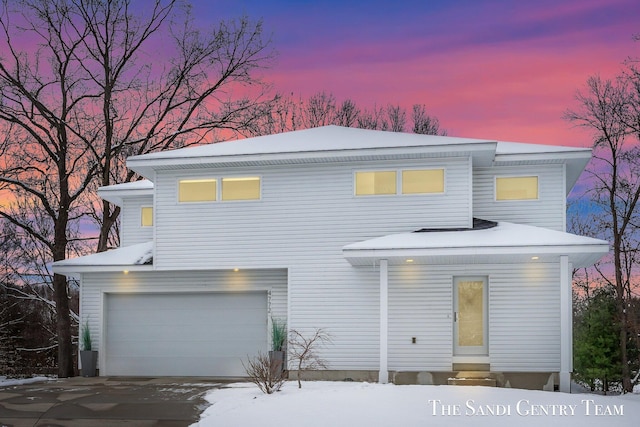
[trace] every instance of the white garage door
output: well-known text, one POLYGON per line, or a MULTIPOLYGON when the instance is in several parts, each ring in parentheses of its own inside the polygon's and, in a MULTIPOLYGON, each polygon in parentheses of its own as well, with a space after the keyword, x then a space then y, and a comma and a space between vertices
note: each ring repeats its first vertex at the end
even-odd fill
POLYGON ((106 298, 106 330, 105 361, 106 375, 147 376, 246 376, 241 360, 267 349, 267 292, 244 292, 237 293, 153 294, 109 294, 106 298))

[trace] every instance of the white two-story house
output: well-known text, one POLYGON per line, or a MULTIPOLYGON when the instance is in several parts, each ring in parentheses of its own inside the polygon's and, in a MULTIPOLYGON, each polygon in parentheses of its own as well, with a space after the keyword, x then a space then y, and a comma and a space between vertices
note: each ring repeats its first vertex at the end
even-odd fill
POLYGON ((126 165, 147 180, 101 188, 99 195, 122 208, 120 249, 54 263, 55 272, 81 277, 80 318, 88 322, 98 351, 100 375, 244 377, 243 360, 269 348, 269 324, 274 318, 305 334, 322 327, 332 338, 320 351, 329 368, 315 373, 317 378, 368 380, 442 384, 460 371, 485 371, 501 386, 569 389, 572 360, 571 273, 574 268, 591 265, 609 251, 608 242, 566 233, 566 196, 591 157, 589 149, 386 132, 330 126, 130 157, 126 165))

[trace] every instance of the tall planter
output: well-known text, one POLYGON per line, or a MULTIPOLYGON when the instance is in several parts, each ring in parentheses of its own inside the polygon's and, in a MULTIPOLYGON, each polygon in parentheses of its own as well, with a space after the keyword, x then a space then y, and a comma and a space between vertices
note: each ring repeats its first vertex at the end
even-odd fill
POLYGON ((286 351, 287 331, 286 322, 280 319, 272 318, 271 338, 272 344, 272 349, 269 353, 269 357, 271 373, 273 376, 280 375, 286 370, 286 351))
POLYGON ((87 319, 81 328, 80 341, 81 339, 82 350, 80 350, 80 354, 81 372, 83 377, 96 377, 98 351, 92 350, 92 342, 88 319, 87 319))
POLYGON ((81 372, 83 377, 96 377, 97 363, 98 351, 88 350, 80 350, 81 368, 81 372))
POLYGON ((274 377, 282 373, 285 369, 286 364, 285 355, 285 351, 269 351, 269 358, 271 373, 274 377))

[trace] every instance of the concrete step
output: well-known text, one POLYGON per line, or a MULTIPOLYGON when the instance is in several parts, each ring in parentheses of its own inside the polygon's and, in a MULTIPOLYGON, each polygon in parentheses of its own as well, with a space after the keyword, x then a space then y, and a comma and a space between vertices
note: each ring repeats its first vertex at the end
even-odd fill
POLYGON ((486 371, 461 371, 456 373, 455 377, 449 378, 447 383, 450 385, 481 386, 496 387, 497 385, 495 375, 490 372, 486 371))
POLYGON ((496 380, 491 378, 448 378, 448 385, 474 386, 479 386, 496 387, 496 380))

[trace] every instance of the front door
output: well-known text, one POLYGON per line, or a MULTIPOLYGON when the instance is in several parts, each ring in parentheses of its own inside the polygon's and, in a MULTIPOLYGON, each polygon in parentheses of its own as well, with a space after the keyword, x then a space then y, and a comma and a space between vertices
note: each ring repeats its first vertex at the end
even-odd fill
POLYGON ((488 355, 488 342, 487 283, 487 277, 454 277, 454 329, 454 355, 488 355))

